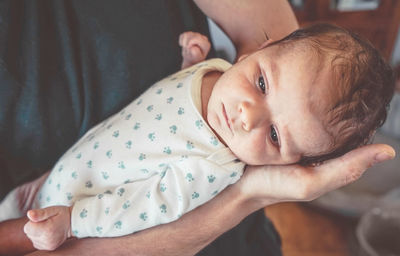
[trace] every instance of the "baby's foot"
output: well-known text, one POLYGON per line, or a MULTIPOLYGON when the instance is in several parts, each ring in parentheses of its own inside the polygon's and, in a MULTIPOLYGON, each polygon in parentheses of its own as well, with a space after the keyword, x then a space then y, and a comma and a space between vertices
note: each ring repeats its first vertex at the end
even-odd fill
POLYGON ((211 45, 207 37, 199 33, 195 32, 185 32, 180 35, 179 40, 179 44, 182 48, 182 55, 183 59, 182 64, 182 69, 186 68, 190 66, 205 60, 211 47, 211 45))

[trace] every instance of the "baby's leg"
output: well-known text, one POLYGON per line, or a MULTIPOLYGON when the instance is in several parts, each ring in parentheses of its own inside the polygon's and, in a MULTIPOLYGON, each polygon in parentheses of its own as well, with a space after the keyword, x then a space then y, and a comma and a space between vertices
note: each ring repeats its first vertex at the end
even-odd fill
POLYGON ((0 204, 0 222, 5 220, 18 218, 26 215, 27 211, 32 208, 32 205, 38 191, 48 176, 50 172, 46 172, 46 173, 37 179, 31 182, 26 183, 16 188, 9 193, 3 200, 0 204))
POLYGON ((180 35, 179 44, 182 48, 182 55, 183 59, 182 64, 182 69, 186 68, 202 61, 206 58, 209 52, 211 45, 207 37, 199 33, 193 32, 185 32, 180 35))

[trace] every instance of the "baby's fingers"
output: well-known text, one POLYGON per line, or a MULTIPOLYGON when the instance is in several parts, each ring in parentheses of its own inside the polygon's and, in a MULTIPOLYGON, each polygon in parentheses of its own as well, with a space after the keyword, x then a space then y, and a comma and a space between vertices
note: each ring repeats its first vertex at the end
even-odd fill
POLYGON ((57 207, 46 207, 48 208, 29 210, 27 213, 27 217, 33 222, 40 222, 48 219, 58 214, 59 210, 57 207))
POLYGON ((43 234, 43 230, 40 228, 40 224, 30 221, 28 221, 24 226, 23 232, 24 230, 24 232, 31 240, 41 236, 43 234))
POLYGON ((52 232, 50 232, 50 227, 47 222, 47 221, 37 223, 30 221, 24 225, 24 231, 27 236, 32 242, 33 246, 37 249, 42 250, 53 250, 57 248, 62 242, 63 241, 60 242, 57 235, 56 235, 52 232))

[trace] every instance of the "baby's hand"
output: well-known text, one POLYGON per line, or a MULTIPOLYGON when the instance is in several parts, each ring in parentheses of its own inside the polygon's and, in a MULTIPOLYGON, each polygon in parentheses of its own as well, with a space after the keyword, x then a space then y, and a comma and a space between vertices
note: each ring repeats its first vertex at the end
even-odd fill
POLYGON ((205 60, 206 57, 211 47, 211 45, 207 37, 199 33, 195 32, 185 32, 180 35, 179 40, 179 44, 182 48, 182 55, 183 59, 182 64, 182 69, 186 68, 190 66, 205 60))
POLYGON ((70 221, 71 217, 71 211, 70 207, 62 206, 55 206, 41 209, 31 210, 26 213, 30 221, 27 222, 24 227, 24 231, 29 239, 32 241, 33 245, 36 249, 43 250, 54 250, 62 244, 67 238, 71 237, 71 226, 70 221))

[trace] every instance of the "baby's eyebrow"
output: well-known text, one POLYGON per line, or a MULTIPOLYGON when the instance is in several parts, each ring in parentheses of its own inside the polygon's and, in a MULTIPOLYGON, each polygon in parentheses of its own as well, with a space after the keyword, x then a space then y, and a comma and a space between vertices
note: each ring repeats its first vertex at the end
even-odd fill
POLYGON ((279 77, 280 75, 280 71, 279 67, 276 63, 275 61, 271 60, 270 63, 270 68, 272 76, 273 81, 272 81, 274 86, 278 86, 279 77))

